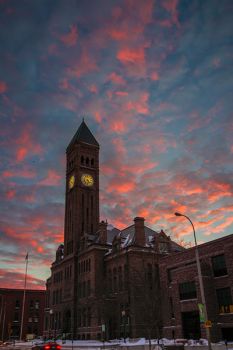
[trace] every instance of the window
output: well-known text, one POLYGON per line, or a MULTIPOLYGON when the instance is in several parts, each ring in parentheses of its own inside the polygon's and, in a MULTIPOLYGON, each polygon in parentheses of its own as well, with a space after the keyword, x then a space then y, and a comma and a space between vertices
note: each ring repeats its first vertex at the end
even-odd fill
POLYGON ((20 300, 16 300, 15 303, 15 308, 19 308, 20 306, 20 300))
POLYGON ((231 292, 230 287, 226 287, 228 288, 224 288, 218 289, 216 290, 217 298, 219 309, 219 313, 233 313, 233 308, 231 292))
POLYGON ((212 257, 212 265, 214 276, 217 277, 227 275, 227 270, 225 261, 225 257, 223 253, 222 255, 220 255, 212 257))
POLYGON ((165 242, 159 242, 159 252, 162 253, 167 253, 168 251, 168 244, 165 242))
POLYGON ((179 285, 180 300, 196 299, 195 298, 197 297, 196 293, 196 289, 195 282, 193 281, 189 282, 185 282, 180 284, 179 285))
POLYGON ((36 300, 35 303, 35 309, 39 309, 39 300, 36 300))
POLYGON ((18 322, 19 320, 19 313, 17 312, 15 312, 14 317, 14 322, 18 322))
POLYGON ((176 268, 170 268, 168 269, 167 270, 167 275, 168 283, 170 284, 172 281, 172 274, 175 269, 176 268))

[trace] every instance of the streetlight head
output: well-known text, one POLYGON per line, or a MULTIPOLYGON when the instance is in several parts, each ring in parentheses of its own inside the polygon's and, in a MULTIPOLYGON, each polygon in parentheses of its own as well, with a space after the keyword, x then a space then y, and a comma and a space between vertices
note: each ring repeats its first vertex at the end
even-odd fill
POLYGON ((178 212, 175 212, 174 215, 177 216, 182 216, 182 214, 178 212))

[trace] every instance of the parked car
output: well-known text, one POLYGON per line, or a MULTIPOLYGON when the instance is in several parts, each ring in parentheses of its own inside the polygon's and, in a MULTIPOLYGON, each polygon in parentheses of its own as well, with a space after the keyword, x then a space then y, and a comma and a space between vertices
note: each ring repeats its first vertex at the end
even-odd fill
POLYGON ((33 347, 32 345, 32 350, 61 350, 61 346, 57 343, 55 342, 51 342, 51 341, 46 343, 40 344, 35 344, 33 347))

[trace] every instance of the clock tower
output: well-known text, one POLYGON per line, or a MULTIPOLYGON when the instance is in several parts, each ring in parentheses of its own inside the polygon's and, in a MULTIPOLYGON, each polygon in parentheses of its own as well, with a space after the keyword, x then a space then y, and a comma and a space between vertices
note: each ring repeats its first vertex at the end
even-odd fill
POLYGON ((98 229, 99 221, 99 145, 95 138, 83 120, 83 121, 68 146, 66 152, 66 186, 65 209, 64 245, 64 255, 67 256, 77 253, 80 245, 80 241, 84 235, 95 235, 98 229))

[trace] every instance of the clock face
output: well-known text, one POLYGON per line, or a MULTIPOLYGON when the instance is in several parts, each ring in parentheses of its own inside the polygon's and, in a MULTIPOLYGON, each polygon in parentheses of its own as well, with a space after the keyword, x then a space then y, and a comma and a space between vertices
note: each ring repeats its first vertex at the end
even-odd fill
POLYGON ((75 177, 73 174, 69 179, 69 189, 72 189, 74 187, 75 181, 75 177))
POLYGON ((82 182, 85 186, 89 186, 89 187, 93 185, 94 184, 94 180, 92 176, 88 174, 84 174, 81 176, 81 180, 82 182))

